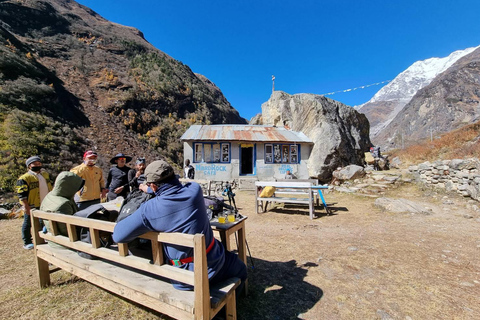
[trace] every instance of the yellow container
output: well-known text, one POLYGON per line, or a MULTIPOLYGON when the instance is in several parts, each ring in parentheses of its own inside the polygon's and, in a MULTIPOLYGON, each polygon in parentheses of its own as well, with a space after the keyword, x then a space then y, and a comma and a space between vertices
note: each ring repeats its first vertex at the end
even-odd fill
POLYGON ((219 216, 218 218, 218 222, 223 224, 224 223, 226 222, 225 216, 219 216))
POLYGON ((235 222, 235 215, 233 214, 229 214, 228 217, 228 222, 235 222))

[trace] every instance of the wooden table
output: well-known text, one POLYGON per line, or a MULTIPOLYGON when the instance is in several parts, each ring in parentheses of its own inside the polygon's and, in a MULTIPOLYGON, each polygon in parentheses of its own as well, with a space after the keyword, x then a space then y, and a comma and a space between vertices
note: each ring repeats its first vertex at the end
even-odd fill
MULTIPOLYGON (((211 226, 213 230, 219 233, 221 240, 222 244, 225 246, 226 250, 231 251, 231 246, 230 235, 237 233, 238 235, 238 256, 245 264, 247 267, 247 251, 246 244, 245 221, 249 217, 243 216, 239 219, 237 218, 235 222, 219 223, 217 218, 210 221, 211 226)), ((248 292, 248 284, 245 280, 245 296, 248 292)))

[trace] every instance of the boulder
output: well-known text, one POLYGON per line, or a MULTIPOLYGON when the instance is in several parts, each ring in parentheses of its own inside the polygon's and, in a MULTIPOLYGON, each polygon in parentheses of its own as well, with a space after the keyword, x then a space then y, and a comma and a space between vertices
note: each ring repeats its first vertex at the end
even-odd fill
POLYGON ((394 157, 390 162, 390 166, 394 168, 400 168, 400 167, 402 163, 402 162, 399 157, 394 157))
POLYGON ((371 145, 369 134, 369 123, 365 115, 358 112, 351 107, 323 96, 311 94, 299 94, 291 95, 281 91, 274 91, 267 102, 262 105, 262 117, 256 116, 253 120, 256 124, 284 126, 292 130, 302 132, 315 142, 308 165, 309 176, 317 178, 321 181, 330 181, 333 172, 337 167, 342 167, 352 164, 363 165, 364 159, 364 152, 368 150, 371 145))
POLYGON ((350 165, 343 168, 342 168, 333 172, 333 177, 338 180, 342 181, 349 180, 357 179, 362 177, 365 176, 365 172, 363 167, 356 165, 350 165))

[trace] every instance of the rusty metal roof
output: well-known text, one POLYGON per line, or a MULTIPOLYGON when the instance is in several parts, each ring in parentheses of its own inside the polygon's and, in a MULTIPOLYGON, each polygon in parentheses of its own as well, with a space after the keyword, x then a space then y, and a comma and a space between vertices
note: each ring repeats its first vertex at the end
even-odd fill
POLYGON ((183 141, 247 141, 268 142, 285 142, 306 143, 313 144, 313 141, 301 132, 292 131, 283 127, 279 127, 256 125, 193 125, 179 138, 183 141))

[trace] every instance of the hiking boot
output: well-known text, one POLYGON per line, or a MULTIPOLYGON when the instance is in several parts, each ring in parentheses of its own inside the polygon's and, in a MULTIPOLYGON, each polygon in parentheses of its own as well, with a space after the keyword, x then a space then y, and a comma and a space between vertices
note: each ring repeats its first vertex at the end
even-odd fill
POLYGON ((31 243, 29 244, 27 244, 22 247, 27 250, 31 250, 34 249, 34 245, 31 243))

